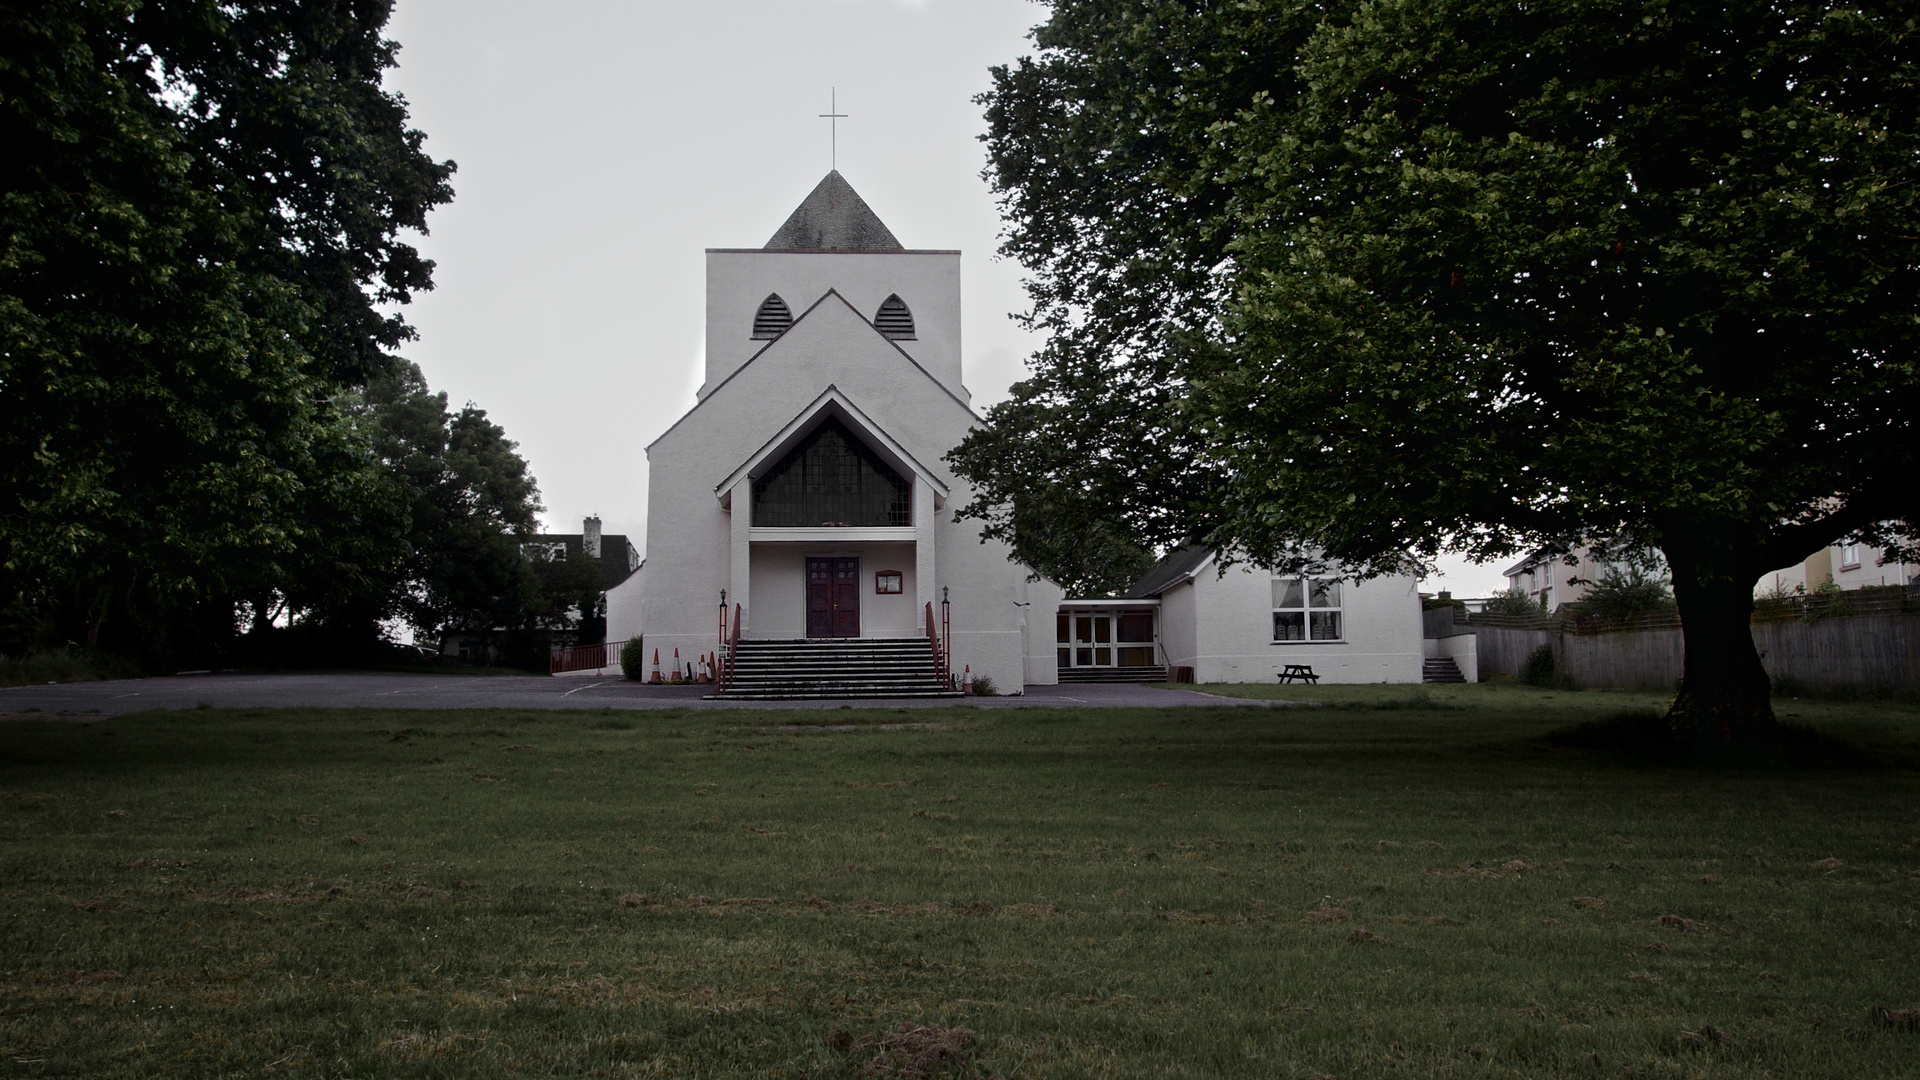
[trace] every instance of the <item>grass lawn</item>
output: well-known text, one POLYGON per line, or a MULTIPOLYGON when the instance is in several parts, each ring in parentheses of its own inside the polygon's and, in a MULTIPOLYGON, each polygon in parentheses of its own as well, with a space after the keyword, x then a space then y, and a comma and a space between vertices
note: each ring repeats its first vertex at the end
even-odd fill
POLYGON ((579 712, 194 711, 79 722, 0 722, 0 1076, 410 1077, 643 1076, 1374 1077, 1895 1077, 1920 1068, 1920 880, 1920 707, 1896 703, 1782 702, 1782 713, 1877 755, 1878 766, 1733 776, 1638 768, 1543 741, 1548 730, 1658 703, 1651 695, 1492 688, 1284 688, 1333 707, 1068 711, 579 712))

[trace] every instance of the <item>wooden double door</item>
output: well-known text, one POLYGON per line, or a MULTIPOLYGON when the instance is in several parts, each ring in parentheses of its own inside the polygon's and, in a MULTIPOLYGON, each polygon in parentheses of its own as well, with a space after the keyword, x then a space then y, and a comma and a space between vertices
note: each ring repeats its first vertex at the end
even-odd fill
POLYGON ((806 637, 811 638, 855 638, 859 636, 860 561, 859 557, 807 557, 805 561, 806 591, 806 637))

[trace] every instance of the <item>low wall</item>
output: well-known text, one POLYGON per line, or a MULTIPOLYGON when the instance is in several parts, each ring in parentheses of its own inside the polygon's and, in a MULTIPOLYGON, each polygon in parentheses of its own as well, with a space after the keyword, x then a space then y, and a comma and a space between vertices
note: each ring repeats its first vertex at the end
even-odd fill
MULTIPOLYGON (((1912 688, 1920 685, 1920 615, 1865 615, 1808 621, 1756 623, 1751 630, 1765 669, 1773 679, 1790 678, 1809 686, 1869 688, 1912 688)), ((1570 677, 1577 686, 1597 688, 1672 689, 1680 678, 1684 657, 1683 635, 1679 629, 1647 629, 1579 634, 1556 630, 1475 626, 1480 677, 1518 675, 1528 655, 1543 644, 1553 646, 1556 672, 1570 677)))
POLYGON ((1423 639, 1423 656, 1429 658, 1446 658, 1452 660, 1466 682, 1475 683, 1481 681, 1477 656, 1478 640, 1472 631, 1457 631, 1444 637, 1430 637, 1423 639))

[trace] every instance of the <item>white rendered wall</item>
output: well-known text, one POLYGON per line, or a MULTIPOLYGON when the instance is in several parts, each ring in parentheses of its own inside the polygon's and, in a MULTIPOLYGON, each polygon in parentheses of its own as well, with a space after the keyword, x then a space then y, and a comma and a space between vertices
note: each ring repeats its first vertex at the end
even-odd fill
POLYGON ((1477 638, 1474 633, 1464 633, 1442 638, 1423 638, 1423 654, 1425 658, 1451 658, 1467 683, 1478 683, 1477 638))
POLYGON ((1027 685, 1056 685, 1058 680, 1056 615, 1065 596, 1065 590, 1050 580, 1043 578, 1025 583, 1026 588, 1024 613, 1025 621, 1027 685))
POLYGON ((1309 664, 1324 683, 1421 682, 1423 651, 1421 606, 1415 579, 1403 576, 1377 578, 1358 584, 1348 581, 1342 585, 1344 641, 1336 642, 1273 642, 1271 574, 1241 565, 1229 568, 1223 578, 1211 562, 1199 571, 1192 584, 1195 643, 1191 660, 1175 659, 1172 664, 1192 663, 1197 682, 1272 682, 1285 664, 1309 664))
POLYGON ((1198 652, 1196 617, 1196 591, 1191 581, 1178 584, 1161 593, 1161 606, 1158 617, 1158 629, 1161 646, 1167 666, 1197 666, 1198 652))
POLYGON ((707 252, 706 379, 697 396, 704 398, 721 382, 769 343, 751 338, 754 316, 770 292, 779 294, 797 319, 832 288, 870 323, 887 296, 897 294, 907 305, 915 321, 916 339, 897 341, 897 345, 964 402, 969 398, 961 383, 960 260, 958 252, 862 252, 826 253, 712 249, 707 252))
POLYGON ((643 581, 646 571, 644 564, 625 580, 606 593, 607 609, 607 642, 618 642, 641 636, 644 632, 643 581))

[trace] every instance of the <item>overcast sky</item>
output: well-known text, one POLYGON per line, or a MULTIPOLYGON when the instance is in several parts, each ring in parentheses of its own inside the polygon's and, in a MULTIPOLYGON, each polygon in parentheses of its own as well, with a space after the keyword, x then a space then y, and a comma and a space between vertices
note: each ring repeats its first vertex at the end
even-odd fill
MULTIPOLYGON (((1007 317, 1024 306, 1020 268, 995 257, 999 220, 985 181, 982 110, 971 99, 988 87, 988 68, 1032 51, 1026 33, 1047 11, 1029 0, 546 0, 399 0, 389 33, 403 48, 388 84, 406 96, 432 156, 456 161, 455 201, 432 214, 422 251, 437 262, 434 291, 420 296, 407 312, 421 337, 404 351, 457 406, 472 400, 517 440, 541 485, 551 531, 577 531, 588 513, 645 549, 646 446, 693 404, 703 351, 704 248, 762 246, 830 167, 829 101, 838 102, 838 168, 906 247, 962 249, 965 378, 978 411, 1003 399, 1035 343, 1007 317)), ((1479 596, 1503 584, 1496 573, 1449 560, 1446 575, 1427 584, 1479 596)))

